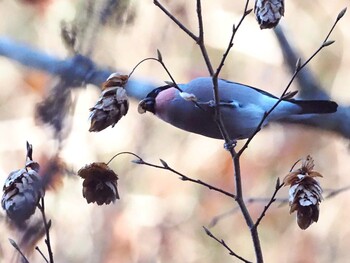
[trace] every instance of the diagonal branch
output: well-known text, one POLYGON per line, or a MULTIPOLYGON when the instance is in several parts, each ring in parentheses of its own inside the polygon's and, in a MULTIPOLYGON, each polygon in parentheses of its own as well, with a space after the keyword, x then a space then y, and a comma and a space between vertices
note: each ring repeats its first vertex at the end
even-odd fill
POLYGON ((320 46, 303 64, 300 63, 300 59, 297 60, 296 65, 295 71, 279 99, 271 109, 265 113, 254 133, 248 139, 244 145, 240 150, 238 153, 239 157, 245 151, 249 144, 255 136, 261 129, 263 125, 263 124, 267 118, 275 108, 279 105, 286 95, 291 85, 297 76, 300 71, 324 48, 329 46, 334 43, 334 41, 330 41, 328 40, 336 25, 342 17, 345 13, 346 9, 343 9, 339 14, 321 45, 320 46), (343 13, 343 15, 341 16, 339 15, 343 13))
POLYGON ((167 170, 179 176, 182 181, 188 181, 197 184, 201 185, 209 189, 223 194, 227 196, 232 198, 236 198, 235 195, 228 192, 220 188, 216 187, 201 180, 197 179, 193 179, 175 170, 168 165, 164 160, 160 159, 162 165, 156 165, 145 161, 137 155, 135 154, 131 154, 138 158, 137 160, 133 161, 134 163, 148 166, 160 169, 167 170))
POLYGON ((229 251, 229 253, 230 255, 235 257, 241 261, 247 263, 251 263, 251 262, 247 260, 240 256, 231 249, 226 243, 223 239, 219 239, 207 228, 203 226, 204 229, 207 235, 216 241, 229 251))
POLYGON ((276 195, 280 189, 284 186, 284 183, 280 183, 280 181, 278 177, 276 184, 275 189, 269 201, 265 207, 264 208, 261 214, 256 221, 254 225, 254 228, 257 228, 259 225, 261 221, 265 215, 267 211, 270 207, 276 200, 276 195))
POLYGON ((185 32, 190 37, 196 42, 198 41, 198 37, 194 34, 186 27, 175 17, 161 4, 160 3, 158 0, 154 0, 153 3, 163 11, 169 18, 185 32))

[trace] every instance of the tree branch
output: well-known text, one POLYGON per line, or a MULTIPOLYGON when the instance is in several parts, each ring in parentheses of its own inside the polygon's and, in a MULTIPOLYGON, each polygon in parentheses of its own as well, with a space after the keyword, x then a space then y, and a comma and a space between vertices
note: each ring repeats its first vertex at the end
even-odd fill
POLYGON ((235 257, 243 262, 247 263, 251 263, 251 262, 245 259, 237 254, 228 246, 224 240, 220 240, 207 228, 203 226, 204 229, 207 235, 216 241, 229 251, 229 253, 230 255, 235 257))
POLYGON ((276 195, 280 189, 284 186, 284 183, 280 183, 280 181, 278 177, 276 184, 275 189, 268 203, 264 208, 261 214, 256 221, 254 225, 254 228, 257 228, 259 225, 261 221, 265 215, 267 211, 270 207, 276 200, 276 195))
POLYGON ((46 215, 45 212, 45 206, 44 197, 41 197, 41 203, 37 205, 42 215, 44 225, 46 236, 45 242, 48 250, 49 257, 49 261, 50 263, 54 263, 53 252, 51 247, 50 232, 51 224, 51 220, 47 221, 46 215))
POLYGON ((179 176, 182 181, 188 181, 197 184, 201 185, 209 189, 223 194, 232 198, 235 198, 235 195, 228 192, 222 189, 209 184, 198 179, 193 179, 175 170, 168 165, 164 160, 160 159, 162 165, 157 165, 147 162, 145 162, 142 158, 137 155, 132 153, 132 155, 133 155, 138 158, 137 160, 133 161, 134 163, 148 166, 160 169, 167 170, 179 176))
MULTIPOLYGON (((302 69, 306 67, 309 62, 324 48, 329 46, 335 42, 333 41, 329 41, 329 38, 335 27, 339 21, 339 20, 343 17, 339 15, 343 12, 343 16, 346 10, 347 9, 343 9, 340 13, 335 21, 332 26, 324 40, 320 46, 305 62, 301 64, 301 59, 299 58, 296 63, 294 70, 294 73, 291 78, 279 99, 271 109, 265 113, 254 133, 250 136, 244 145, 240 150, 237 155, 241 155, 247 148, 249 144, 255 136, 261 129, 263 125, 263 124, 267 118, 278 105, 279 105, 286 95, 291 85, 295 79, 302 70, 302 69)), ((308 117, 307 115, 306 118, 308 117)))

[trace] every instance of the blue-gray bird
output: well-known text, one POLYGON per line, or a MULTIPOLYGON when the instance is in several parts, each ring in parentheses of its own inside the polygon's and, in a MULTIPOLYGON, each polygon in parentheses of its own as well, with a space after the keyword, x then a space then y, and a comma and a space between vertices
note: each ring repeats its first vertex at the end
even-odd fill
MULTIPOLYGON (((179 91, 173 84, 166 85, 155 89, 148 94, 146 98, 139 103, 139 112, 143 113, 147 111, 151 112, 164 121, 183 130, 203 135, 211 138, 222 139, 222 136, 214 119, 214 104, 213 85, 212 78, 208 77, 201 77, 193 80, 186 84, 179 84, 178 86, 183 92, 179 91)), ((222 118, 225 127, 231 139, 233 140, 249 138, 254 133, 266 112, 267 112, 275 105, 279 98, 269 93, 259 89, 245 85, 221 79, 219 79, 218 84, 222 118)), ((265 120, 263 126, 272 121, 277 121, 294 115, 303 114, 327 114, 336 112, 338 105, 334 101, 320 100, 307 100, 283 99, 265 120)))

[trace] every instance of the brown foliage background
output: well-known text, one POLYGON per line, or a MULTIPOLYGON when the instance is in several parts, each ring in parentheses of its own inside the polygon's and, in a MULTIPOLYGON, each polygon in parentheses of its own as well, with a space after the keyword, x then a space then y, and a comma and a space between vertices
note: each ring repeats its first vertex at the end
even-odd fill
MULTIPOLYGON (((112 167, 119 176, 119 192, 121 199, 113 205, 101 207, 86 204, 82 196, 81 180, 76 177, 65 178, 63 186, 46 194, 47 213, 53 222, 51 234, 56 262, 168 262, 231 262, 232 258, 224 250, 205 235, 202 226, 207 226, 214 217, 235 207, 234 201, 199 186, 183 182, 168 172, 131 164, 131 156, 122 156, 113 161, 112 167)), ((141 115, 137 114, 137 102, 131 102, 129 113, 113 129, 109 128, 99 133, 89 133, 88 109, 94 104, 99 95, 99 90, 94 85, 73 91, 77 109, 71 119, 71 130, 64 142, 61 157, 76 171, 85 164, 95 161, 108 161, 111 156, 120 151, 133 151, 148 161, 157 162, 160 157, 174 168, 188 175, 232 191, 233 187, 231 159, 222 148, 222 142, 183 132, 157 120, 151 114, 141 115)), ((160 49, 165 63, 179 83, 207 74, 205 65, 195 44, 149 1, 133 1, 123 14, 133 23, 128 25, 120 21, 111 20, 92 34, 89 46, 93 45, 92 58, 99 64, 128 73, 140 59, 156 55, 156 49, 160 49)), ((316 169, 324 175, 321 183, 325 189, 340 188, 350 184, 348 173, 350 169, 348 141, 333 134, 301 127, 274 124, 259 133, 241 160, 245 197, 269 197, 273 191, 276 178, 285 176, 296 160, 309 154, 314 157, 316 169)), ((350 193, 346 192, 321 203, 320 221, 303 232, 297 227, 294 215, 289 215, 287 206, 273 205, 260 226, 260 235, 266 262, 346 262, 349 257, 350 232, 348 210, 350 193)), ((54 154, 56 143, 49 128, 38 125, 34 119, 34 108, 49 87, 55 82, 55 78, 0 57, 0 183, 2 184, 9 172, 23 165, 26 139, 34 144, 34 158, 54 154)), ((290 78, 273 31, 261 30, 251 14, 238 33, 233 50, 230 54, 222 73, 221 77, 261 88, 277 95, 281 93, 290 78)), ((60 21, 72 19, 83 10, 83 1, 69 0, 46 1, 0 1, 1 34, 63 58, 68 55, 60 37, 60 21)), ((287 1, 285 17, 281 20, 304 58, 310 55, 320 44, 339 11, 349 3, 345 0, 333 2, 319 0, 309 1, 287 1)), ((348 89, 350 60, 350 37, 349 30, 350 18, 347 14, 336 29, 332 37, 337 42, 322 52, 310 65, 320 82, 339 104, 348 104, 350 100, 348 89)), ((205 26, 206 40, 212 60, 218 63, 227 44, 233 23, 238 21, 245 1, 203 1, 203 15, 205 26)), ((233 213, 211 229, 235 251, 248 258, 253 258, 253 251, 249 233, 240 214, 233 213)), ((163 1, 190 28, 196 29, 195 5, 193 1, 163 1)), ((2 210, 0 225, 0 262, 9 262, 14 259, 14 250, 8 241, 8 237, 17 237, 5 222, 2 210)), ((160 83, 168 78, 160 65, 149 62, 137 69, 137 76, 148 78, 160 83)), ((249 206, 254 218, 258 216, 265 203, 254 203, 249 206)), ((288 189, 283 189, 277 196, 286 198, 288 189)), ((36 263, 41 256, 33 252, 32 259, 36 263)), ((39 245, 44 251, 44 243, 39 241, 39 245)))

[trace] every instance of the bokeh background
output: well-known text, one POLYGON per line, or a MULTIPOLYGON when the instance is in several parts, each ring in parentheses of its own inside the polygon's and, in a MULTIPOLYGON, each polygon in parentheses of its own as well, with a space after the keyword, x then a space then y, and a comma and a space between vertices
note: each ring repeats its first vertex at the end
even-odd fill
MULTIPOLYGON (((120 156, 114 160, 111 166, 119 176, 118 185, 121 198, 114 204, 103 206, 88 204, 82 196, 81 179, 73 175, 64 177, 62 183, 45 194, 47 216, 52 220, 51 233, 55 262, 117 263, 238 262, 220 246, 206 235, 201 226, 208 226, 216 216, 227 213, 237 206, 234 200, 197 185, 182 181, 169 172, 131 163, 132 156, 120 156)), ((96 24, 98 6, 112 1, 44 0, 1 0, 0 5, 0 34, 63 59, 70 56, 60 36, 62 22, 77 21, 89 31, 80 40, 81 52, 91 57, 98 65, 127 73, 143 58, 155 56, 157 48, 161 51, 165 62, 177 82, 186 82, 195 77, 208 75, 197 45, 175 25, 150 1, 122 1, 120 8, 111 8, 112 14, 103 25, 96 24)), ((137 101, 132 101, 129 112, 114 128, 109 128, 99 133, 89 133, 88 109, 94 104, 99 95, 99 87, 88 85, 72 91, 76 105, 70 119, 60 155, 72 172, 93 161, 107 161, 115 154, 122 151, 133 151, 151 163, 159 163, 159 158, 166 160, 171 167, 193 178, 202 180, 229 191, 234 191, 232 160, 223 148, 223 142, 184 132, 163 123, 150 114, 141 115, 137 113, 137 101)), ((271 196, 277 179, 285 176, 295 161, 310 154, 315 158, 316 170, 325 176, 320 181, 324 189, 338 189, 350 185, 349 141, 332 133, 299 126, 272 124, 258 134, 242 158, 244 197, 266 198, 271 196)), ((26 140, 34 145, 34 158, 38 159, 54 155, 57 149, 57 143, 50 128, 42 125, 34 118, 35 105, 42 100, 47 91, 57 81, 56 77, 21 65, 4 57, 0 57, 0 181, 2 185, 10 171, 20 168, 24 163, 26 140)), ((349 257, 350 235, 349 219, 350 191, 346 191, 321 203, 320 221, 304 231, 299 229, 287 205, 279 206, 277 202, 270 209, 258 229, 266 262, 347 262, 349 257)), ((260 30, 252 13, 245 20, 234 42, 234 46, 223 69, 221 77, 261 88, 279 96, 291 77, 272 30, 260 30)), ((343 0, 334 2, 318 0, 308 1, 286 1, 285 17, 281 21, 287 34, 304 58, 309 56, 319 47, 337 15, 350 2, 343 0)), ((347 13, 330 37, 337 42, 323 51, 309 65, 321 84, 335 101, 343 105, 349 105, 350 61, 350 17, 347 13)), ((219 62, 229 40, 232 24, 239 20, 246 1, 203 1, 203 14, 206 42, 214 66, 219 62)), ((254 260, 254 252, 249 232, 240 213, 235 210, 209 229, 217 236, 223 239, 234 251, 250 260, 254 260)), ((18 262, 17 254, 7 238, 20 239, 21 233, 9 227, 5 219, 5 212, 0 212, 0 262, 18 262)), ((175 0, 161 2, 192 30, 197 31, 195 1, 175 0)), ((136 69, 135 78, 146 78, 160 84, 169 79, 159 64, 148 62, 136 69)), ((253 218, 257 218, 264 207, 265 202, 256 202, 248 205, 253 218)), ((44 262, 35 250, 29 257, 31 262, 44 262)), ((287 198, 288 189, 282 189, 278 194, 278 198, 287 198)), ((44 241, 40 240, 37 245, 46 252, 44 241)), ((295 83, 291 89, 299 89, 295 83)))

